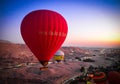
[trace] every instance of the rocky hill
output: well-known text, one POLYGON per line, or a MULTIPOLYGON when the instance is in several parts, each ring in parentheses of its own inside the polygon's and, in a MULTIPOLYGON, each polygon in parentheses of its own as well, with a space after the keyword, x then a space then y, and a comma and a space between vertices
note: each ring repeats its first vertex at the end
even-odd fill
MULTIPOLYGON (((10 63, 12 64, 16 64, 28 62, 38 62, 38 61, 37 59, 27 46, 24 44, 16 44, 6 41, 0 41, 0 61, 1 65, 6 65, 4 64, 8 65, 7 64, 9 65, 10 63)), ((73 61, 76 57, 80 57, 86 55, 84 54, 88 55, 85 53, 91 53, 90 51, 81 49, 78 47, 63 47, 59 49, 62 50, 65 54, 65 59, 73 59, 73 61)), ((51 60, 52 62, 52 59, 51 60)))
MULTIPOLYGON (((25 44, 16 44, 6 41, 0 41, 0 74, 0 84, 8 84, 6 83, 14 84, 12 83, 19 84, 59 84, 65 80, 75 75, 81 74, 80 73, 80 63, 78 62, 66 62, 58 64, 59 63, 53 63, 53 59, 50 60, 52 63, 48 65, 49 69, 45 70, 40 70, 41 65, 38 61, 37 59, 25 44)), ((84 52, 89 52, 81 49, 77 47, 61 47, 63 48, 59 48, 65 53, 65 59, 68 60, 75 60, 75 57, 80 56, 82 56, 86 53, 84 52)))
POLYGON ((48 64, 48 69, 44 70, 40 70, 40 66, 41 68, 42 66, 37 59, 25 44, 17 44, 6 41, 0 40, 0 84, 60 84, 64 81, 76 75, 80 75, 81 74, 80 70, 81 66, 89 67, 88 66, 93 63, 85 62, 80 61, 81 58, 88 57, 93 57, 91 58, 96 60, 96 62, 92 64, 95 65, 104 65, 109 64, 113 61, 110 60, 106 61, 104 57, 105 56, 110 55, 113 59, 113 57, 117 57, 119 58, 120 53, 120 49, 110 49, 94 48, 96 49, 91 48, 87 48, 71 47, 61 47, 60 50, 62 50, 65 54, 65 59, 62 63, 58 64, 59 63, 54 62, 53 57, 50 61, 49 66, 48 64), (108 54, 105 53, 107 52, 108 54), (112 50, 112 54, 111 52, 112 50))

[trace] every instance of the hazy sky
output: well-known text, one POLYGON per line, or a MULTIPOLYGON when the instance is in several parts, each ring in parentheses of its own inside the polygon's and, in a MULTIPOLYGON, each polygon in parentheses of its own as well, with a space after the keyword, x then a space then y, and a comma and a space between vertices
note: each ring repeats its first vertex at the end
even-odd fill
POLYGON ((55 11, 61 14, 66 20, 68 24, 68 35, 63 45, 66 46, 73 46, 98 47, 116 47, 120 45, 120 2, 117 2, 120 0, 0 0, 0 39, 8 40, 12 42, 19 43, 24 43, 21 36, 20 31, 20 25, 22 20, 25 15, 34 10, 43 9, 47 9, 55 11))

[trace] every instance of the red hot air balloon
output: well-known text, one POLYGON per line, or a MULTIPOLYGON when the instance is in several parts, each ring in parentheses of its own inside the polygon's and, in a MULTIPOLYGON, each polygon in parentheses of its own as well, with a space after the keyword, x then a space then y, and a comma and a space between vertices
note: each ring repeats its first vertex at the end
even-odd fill
POLYGON ((120 84, 120 73, 115 71, 110 71, 108 74, 108 78, 109 84, 120 84))
POLYGON ((43 66, 46 67, 46 64, 47 66, 49 60, 53 57, 55 52, 60 48, 64 41, 67 35, 68 29, 66 21, 63 16, 62 17, 59 13, 49 10, 35 10, 37 11, 33 11, 26 15, 23 20, 21 24, 21 34, 23 38, 23 39, 27 45, 34 54, 38 59, 43 66))

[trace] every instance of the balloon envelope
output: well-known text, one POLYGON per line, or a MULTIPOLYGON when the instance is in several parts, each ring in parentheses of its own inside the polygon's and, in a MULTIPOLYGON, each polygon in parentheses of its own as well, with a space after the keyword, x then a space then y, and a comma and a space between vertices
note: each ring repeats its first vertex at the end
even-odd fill
POLYGON ((120 73, 115 71, 110 71, 108 74, 108 78, 109 84, 120 84, 120 73))
POLYGON ((94 82, 97 84, 106 84, 106 74, 103 72, 96 72, 93 77, 94 82))
POLYGON ((59 13, 49 10, 37 10, 32 12, 31 11, 28 15, 27 14, 24 18, 21 24, 21 34, 23 38, 23 39, 27 45, 34 54, 38 59, 41 63, 41 64, 45 66, 46 64, 47 66, 47 63, 58 49, 60 48, 65 39, 67 35, 68 29, 67 24, 64 18, 59 13))
POLYGON ((60 50, 59 50, 55 53, 54 58, 57 62, 61 62, 59 61, 64 60, 64 52, 60 50))

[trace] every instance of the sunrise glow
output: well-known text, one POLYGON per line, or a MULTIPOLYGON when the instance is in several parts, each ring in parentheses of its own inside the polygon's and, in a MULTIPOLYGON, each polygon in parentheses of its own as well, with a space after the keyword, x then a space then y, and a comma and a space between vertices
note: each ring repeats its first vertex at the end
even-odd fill
POLYGON ((21 0, 13 3, 6 3, 3 5, 3 10, 4 10, 1 16, 1 21, 2 27, 0 33, 0 39, 8 40, 15 43, 24 43, 20 33, 20 28, 21 22, 25 15, 34 10, 45 9, 47 9, 55 11, 61 14, 66 20, 68 24, 68 34, 66 39, 64 43, 63 42, 63 46, 76 46, 95 47, 119 47, 120 45, 120 23, 119 11, 118 13, 119 8, 117 3, 107 2, 97 2, 97 0, 89 1, 80 0, 66 1, 63 0, 59 1, 54 1, 45 0, 47 1, 38 0, 34 1, 30 0, 30 1, 25 3, 21 0))

